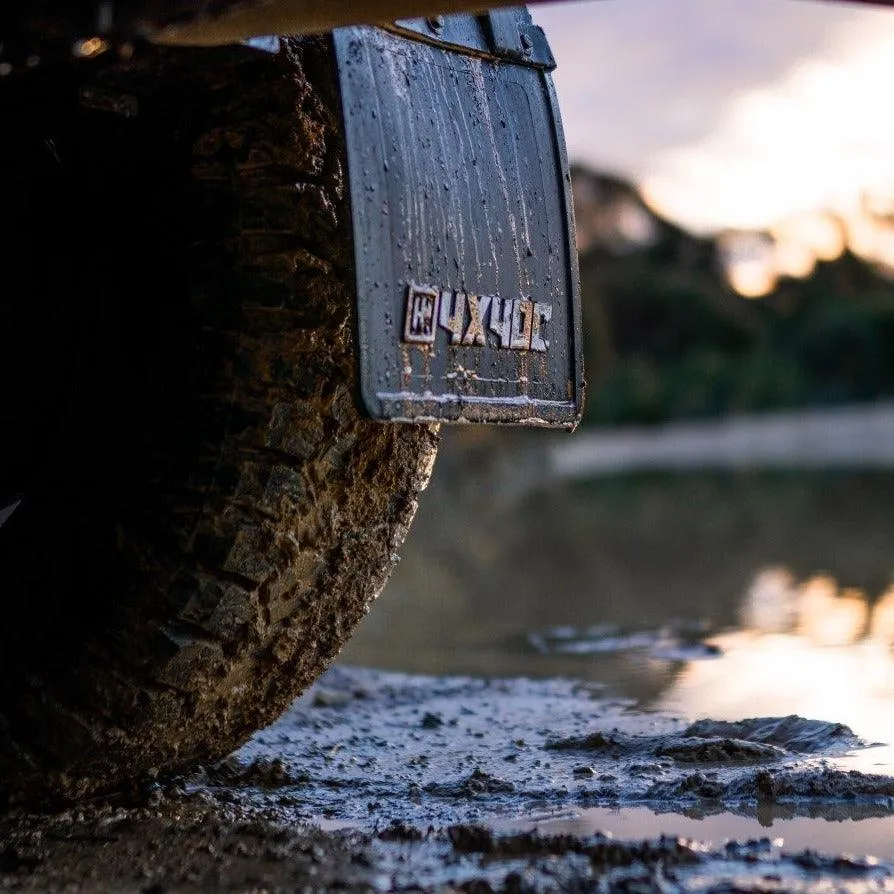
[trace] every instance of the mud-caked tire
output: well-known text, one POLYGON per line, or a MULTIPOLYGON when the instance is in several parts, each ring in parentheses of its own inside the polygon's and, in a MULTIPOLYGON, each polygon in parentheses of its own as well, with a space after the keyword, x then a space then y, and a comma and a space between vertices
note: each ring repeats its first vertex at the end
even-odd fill
POLYGON ((0 300, 0 507, 22 501, 0 530, 0 792, 9 800, 77 797, 136 783, 219 757, 271 720, 326 667, 385 583, 432 467, 438 434, 431 426, 386 426, 364 419, 357 409, 351 237, 337 94, 327 41, 285 41, 276 56, 244 48, 158 52, 131 62, 25 78, 0 94, 0 181, 5 199, 0 246, 7 277, 0 300))

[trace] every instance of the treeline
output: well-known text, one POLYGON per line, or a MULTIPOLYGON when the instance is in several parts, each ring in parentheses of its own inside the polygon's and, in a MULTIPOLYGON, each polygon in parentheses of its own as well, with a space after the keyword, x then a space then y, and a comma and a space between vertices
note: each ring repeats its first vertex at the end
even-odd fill
POLYGON ((713 240, 696 238, 650 213, 630 186, 613 178, 577 170, 575 176, 577 213, 582 242, 581 273, 589 389, 585 421, 594 424, 658 423, 667 420, 871 400, 894 395, 894 284, 861 259, 847 252, 835 261, 820 263, 807 279, 782 279, 773 293, 760 300, 744 299, 731 289, 721 268, 718 247, 713 240))

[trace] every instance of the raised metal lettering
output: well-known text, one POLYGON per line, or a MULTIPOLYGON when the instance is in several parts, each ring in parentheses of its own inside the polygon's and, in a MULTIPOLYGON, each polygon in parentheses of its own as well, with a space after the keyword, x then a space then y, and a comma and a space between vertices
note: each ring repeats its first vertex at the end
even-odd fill
POLYGON ((404 340, 411 343, 421 343, 430 344, 434 343, 436 331, 435 322, 437 318, 437 307, 439 299, 439 294, 437 289, 427 286, 420 286, 412 283, 408 285, 404 333, 404 340))
POLYGON ((545 352, 549 349, 549 341, 543 334, 544 328, 544 324, 549 322, 552 317, 552 306, 548 304, 535 301, 533 311, 531 337, 530 347, 532 351, 545 352))
POLYGON ((500 348, 510 348, 513 300, 505 300, 494 296, 491 303, 490 330, 500 338, 500 348))
POLYGON ((510 348, 524 350, 530 349, 533 320, 533 302, 517 298, 513 303, 510 348))
POLYGON ((495 295, 477 295, 411 283, 407 286, 407 296, 403 337, 406 342, 418 344, 435 344, 438 326, 449 332, 448 343, 454 346, 475 347, 487 347, 489 337, 497 336, 499 348, 547 353, 550 343, 546 335, 547 325, 552 319, 553 308, 550 304, 524 299, 503 299, 495 295))
POLYGON ((465 293, 459 292, 453 295, 450 291, 441 291, 439 319, 440 326, 451 333, 450 343, 454 345, 461 344, 465 323, 467 297, 465 293))
POLYGON ((486 335, 483 322, 491 301, 491 296, 478 296, 469 294, 467 298, 470 320, 469 324, 462 339, 462 344, 466 346, 486 346, 486 335))

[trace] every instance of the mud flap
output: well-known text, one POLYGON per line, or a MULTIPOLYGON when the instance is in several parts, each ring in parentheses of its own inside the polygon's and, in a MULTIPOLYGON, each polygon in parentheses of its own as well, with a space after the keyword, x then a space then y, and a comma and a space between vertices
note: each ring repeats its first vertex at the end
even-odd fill
POLYGON ((552 79, 554 63, 544 36, 521 7, 480 16, 461 15, 401 21, 387 28, 351 27, 333 32, 344 112, 355 245, 362 400, 372 417, 396 421, 492 422, 573 427, 580 418, 583 396, 580 301, 568 165, 552 79))

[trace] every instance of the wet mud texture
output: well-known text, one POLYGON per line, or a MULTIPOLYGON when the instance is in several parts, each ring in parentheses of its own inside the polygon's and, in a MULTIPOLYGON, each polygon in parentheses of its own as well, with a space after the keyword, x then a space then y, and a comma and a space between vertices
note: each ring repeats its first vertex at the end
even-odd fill
POLYGON ((0 821, 0 888, 15 890, 189 891, 197 889, 287 891, 670 891, 894 891, 894 866, 875 859, 786 849, 768 838, 720 844, 665 837, 646 840, 538 833, 533 821, 521 832, 518 821, 571 807, 648 807, 696 816, 725 811, 750 816, 894 817, 894 778, 845 771, 836 766, 835 757, 864 745, 847 727, 795 717, 690 724, 669 716, 632 710, 628 703, 601 699, 591 687, 566 681, 488 681, 458 678, 429 678, 335 668, 281 718, 227 760, 183 778, 161 782, 134 802, 93 802, 52 816, 12 812, 0 821))
POLYGON ((382 587, 393 566, 434 460, 437 436, 430 426, 382 426, 360 417, 356 400, 352 251, 338 106, 328 42, 288 40, 277 56, 242 48, 152 54, 115 69, 78 68, 86 83, 33 81, 38 96, 3 96, 11 137, 0 150, 12 207, 31 209, 32 219, 7 211, 5 261, 23 258, 22 294, 6 293, 0 312, 0 387, 0 428, 8 435, 0 446, 1 491, 26 495, 0 536, 0 794, 15 803, 51 795, 77 798, 226 754, 278 714, 335 656, 382 587), (113 111, 126 97, 131 118, 113 111))

